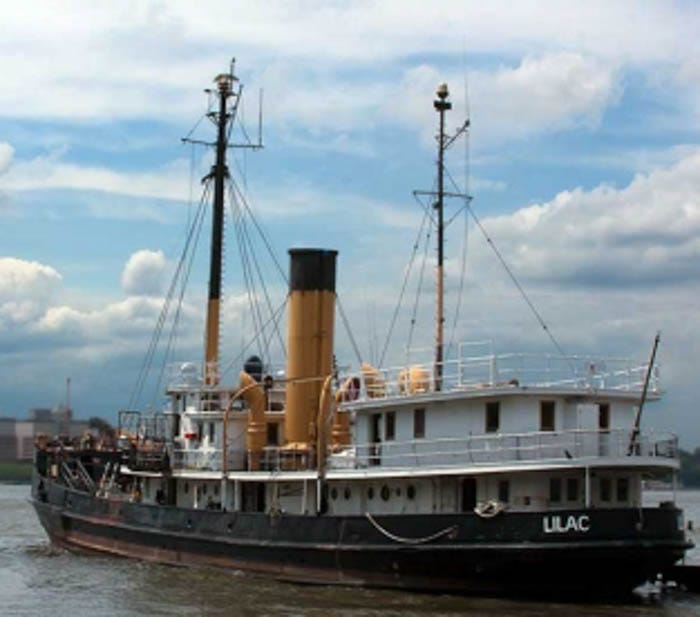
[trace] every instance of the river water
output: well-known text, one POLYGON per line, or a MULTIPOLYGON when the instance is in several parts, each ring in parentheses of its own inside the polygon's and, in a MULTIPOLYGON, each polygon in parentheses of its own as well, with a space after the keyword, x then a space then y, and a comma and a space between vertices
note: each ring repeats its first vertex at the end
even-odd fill
MULTIPOLYGON (((228 572, 163 566, 116 558, 74 554, 52 548, 27 501, 29 486, 0 485, 0 616, 99 617, 167 616, 171 617, 271 615, 309 617, 333 615, 345 617, 431 616, 512 617, 558 616, 567 617, 679 617, 700 616, 700 595, 678 593, 657 603, 619 606, 540 603, 416 594, 401 592, 293 585, 228 572)), ((678 502, 685 508, 687 517, 700 525, 700 491, 678 492, 678 502)), ((648 494, 646 499, 653 504, 668 495, 648 494)), ((700 548, 689 554, 690 560, 700 563, 700 548)))

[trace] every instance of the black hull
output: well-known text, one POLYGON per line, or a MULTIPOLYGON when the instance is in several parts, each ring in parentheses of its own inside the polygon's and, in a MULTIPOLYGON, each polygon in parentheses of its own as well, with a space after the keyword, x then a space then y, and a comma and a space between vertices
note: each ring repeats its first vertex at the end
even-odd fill
POLYGON ((587 532, 545 533, 542 514, 505 513, 488 520, 473 514, 380 516, 374 525, 367 517, 278 515, 195 510, 105 501, 49 481, 41 495, 34 495, 33 502, 41 523, 54 543, 70 549, 82 549, 176 565, 194 565, 237 569, 293 582, 352 585, 467 594, 490 594, 568 598, 626 596, 637 585, 672 567, 688 547, 682 530, 678 526, 679 511, 673 508, 565 512, 562 516, 586 514, 591 526, 587 532), (429 536, 446 531, 434 540, 412 544, 405 540, 429 536))

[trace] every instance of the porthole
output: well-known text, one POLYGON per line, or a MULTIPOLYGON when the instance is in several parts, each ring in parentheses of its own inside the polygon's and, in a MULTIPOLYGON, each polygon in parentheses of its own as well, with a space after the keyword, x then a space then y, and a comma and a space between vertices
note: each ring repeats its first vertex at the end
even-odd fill
POLYGON ((391 492, 390 488, 386 485, 384 485, 381 490, 381 496, 382 500, 387 501, 389 500, 391 493, 391 492))
POLYGON ((338 498, 338 492, 336 488, 335 487, 331 489, 331 497, 334 501, 335 500, 338 498))
POLYGON ((410 484, 407 488, 407 495, 408 499, 412 499, 411 500, 415 498, 416 490, 414 486, 410 484))
POLYGON ((397 497, 400 497, 402 493, 401 487, 397 487, 395 490, 395 493, 397 497))
POLYGON ((349 500, 351 496, 351 490, 349 487, 345 487, 344 492, 344 496, 346 500, 349 500))
POLYGON ((370 500, 374 498, 374 491, 373 487, 369 487, 367 490, 367 495, 370 500))

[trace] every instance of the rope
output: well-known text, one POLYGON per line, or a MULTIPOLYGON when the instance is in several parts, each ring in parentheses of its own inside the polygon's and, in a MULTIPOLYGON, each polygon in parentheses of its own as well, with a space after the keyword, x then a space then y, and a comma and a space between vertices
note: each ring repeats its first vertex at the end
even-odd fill
POLYGON ((354 338, 347 318, 341 302, 340 298, 336 293, 336 300, 340 315, 351 343, 359 364, 363 363, 362 362, 362 357, 357 344, 354 338))
POLYGON ((455 534, 459 528, 457 525, 453 525, 431 535, 420 538, 407 538, 396 535, 390 532, 380 525, 368 511, 364 514, 368 520, 373 526, 376 529, 386 537, 398 543, 413 545, 418 545, 428 543, 445 536, 455 534))
POLYGON ((432 230, 432 226, 429 227, 425 237, 425 243, 423 257, 419 277, 410 324, 409 332, 407 342, 407 355, 411 348, 413 335, 417 319, 417 314, 420 297, 427 259, 428 251, 432 230))
POLYGON ((165 351, 163 361, 157 382, 151 402, 152 406, 155 406, 155 401, 158 395, 161 391, 161 387, 166 366, 174 358, 174 344, 177 334, 177 330, 185 293, 186 289, 191 273, 199 240, 201 236, 201 230, 203 225, 205 209, 200 207, 196 214, 193 224, 197 229, 193 248, 190 252, 190 256, 180 287, 180 291, 171 329, 165 351))
POLYGON ((550 330, 539 312, 510 268, 502 255, 488 234, 471 206, 468 203, 466 206, 477 226, 494 252, 499 261, 527 304, 542 328, 546 333, 554 346, 568 365, 574 376, 578 373, 569 356, 566 355, 563 349, 550 330))
MULTIPOLYGON (((130 397, 127 408, 131 409, 135 403, 140 397, 150 370, 163 327, 166 320, 178 280, 180 276, 195 230, 195 225, 191 226, 186 238, 185 244, 172 279, 157 321, 134 388, 130 397)), ((208 185, 203 192, 199 208, 202 210, 208 190, 208 185)))
POLYGON ((420 245, 420 241, 426 221, 429 217, 429 213, 426 209, 413 246, 412 252, 402 285, 397 304, 395 308, 379 362, 379 366, 383 365, 385 357, 401 306, 412 268, 418 249, 420 245))

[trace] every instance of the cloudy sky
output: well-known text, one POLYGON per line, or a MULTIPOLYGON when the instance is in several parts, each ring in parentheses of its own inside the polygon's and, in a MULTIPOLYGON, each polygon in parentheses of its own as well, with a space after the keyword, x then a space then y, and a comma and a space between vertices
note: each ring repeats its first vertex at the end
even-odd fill
MULTIPOLYGON (((207 110, 206 89, 235 55, 245 94, 240 116, 254 139, 260 90, 263 94, 265 149, 232 153, 231 172, 285 269, 290 245, 339 248, 339 294, 362 357, 378 360, 424 212, 411 191, 434 187, 436 115, 432 107, 436 84, 448 81, 454 106, 446 124, 451 131, 471 117, 469 141, 454 144, 447 163, 458 190, 464 190, 466 176, 474 210, 565 352, 646 359, 656 330, 662 333, 660 361, 666 400, 647 409, 646 425, 681 432, 684 447, 700 446, 700 428, 695 409, 700 333, 700 9, 695 2, 313 2, 85 2, 65 0, 5 6, 0 29, 3 80, 0 89, 0 415, 23 415, 29 407, 63 403, 66 376, 72 377, 75 413, 113 418, 128 403, 200 195, 200 180, 211 163, 207 150, 180 143, 207 110)), ((473 223, 467 227, 455 201, 447 248, 447 321, 451 340, 492 340, 497 351, 557 352, 473 223), (467 274, 461 283, 462 254, 467 274)), ((237 238, 242 235, 235 215, 229 215, 223 348, 225 361, 234 363, 256 322, 246 297, 237 238)), ((200 361, 206 282, 207 218, 171 349, 175 358, 200 361)), ((420 241, 386 361, 400 362, 416 297, 431 300, 435 252, 420 241)), ((284 295, 284 282, 263 249, 259 270, 270 275, 269 302, 259 284, 254 292, 264 305, 276 309, 284 295)), ((431 307, 417 309, 411 346, 431 345, 431 307)), ((140 405, 158 404, 159 358, 156 353, 153 377, 140 397, 140 405)), ((337 336, 339 364, 358 363, 343 327, 337 336)), ((211 139, 211 125, 204 119, 192 136, 211 139)), ((251 225, 246 236, 262 247, 251 225)))

